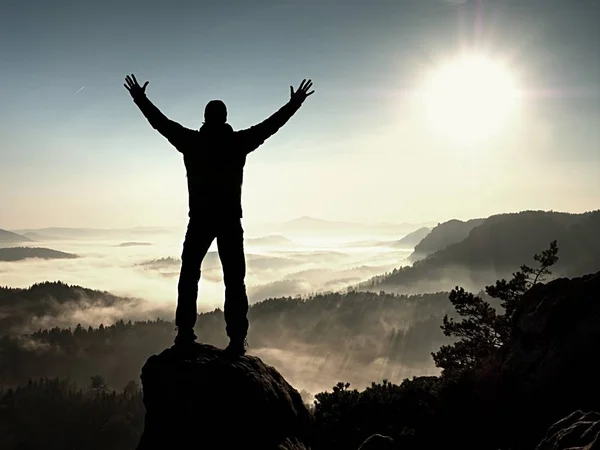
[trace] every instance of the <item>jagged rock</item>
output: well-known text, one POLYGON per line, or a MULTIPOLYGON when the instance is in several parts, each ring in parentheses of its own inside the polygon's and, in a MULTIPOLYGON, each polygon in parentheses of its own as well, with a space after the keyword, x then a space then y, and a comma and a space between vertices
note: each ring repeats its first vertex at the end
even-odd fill
POLYGON ((502 371, 510 382, 507 387, 513 390, 531 408, 536 409, 529 412, 539 417, 546 416, 544 430, 552 423, 576 410, 600 410, 600 392, 597 388, 597 364, 596 357, 600 352, 600 272, 573 279, 562 278, 533 288, 525 297, 516 314, 515 327, 510 341, 506 348, 502 364, 502 371))
POLYGON ((561 382, 556 379, 557 374, 566 375, 573 375, 573 364, 584 366, 596 361, 589 357, 596 354, 600 346, 600 272, 572 279, 561 278, 542 285, 535 286, 527 293, 515 315, 515 328, 504 359, 505 369, 520 377, 526 375, 528 382, 538 386, 541 380, 561 382))
POLYGON ((553 423, 575 411, 600 411, 600 392, 598 388, 596 355, 600 354, 600 272, 572 279, 560 278, 547 283, 534 286, 524 297, 515 314, 514 328, 510 340, 494 361, 486 368, 485 383, 479 382, 477 395, 483 405, 474 410, 481 420, 477 427, 485 435, 519 436, 520 448, 530 449, 536 446, 553 423))
POLYGON ((179 349, 175 346, 149 358, 143 367, 141 377, 146 414, 144 432, 136 450, 146 450, 178 448, 182 446, 209 449, 231 449, 254 448, 264 450, 305 450, 310 439, 311 417, 298 392, 274 369, 253 356, 234 357, 228 356, 221 350, 209 345, 197 344, 185 350, 179 349))
POLYGON ((358 450, 389 450, 393 449, 394 440, 390 437, 379 434, 374 434, 367 438, 361 445, 358 450))
POLYGON ((578 410, 554 424, 549 430, 545 438, 536 448, 536 450, 600 450, 600 413, 594 412, 584 413, 580 410, 578 410))

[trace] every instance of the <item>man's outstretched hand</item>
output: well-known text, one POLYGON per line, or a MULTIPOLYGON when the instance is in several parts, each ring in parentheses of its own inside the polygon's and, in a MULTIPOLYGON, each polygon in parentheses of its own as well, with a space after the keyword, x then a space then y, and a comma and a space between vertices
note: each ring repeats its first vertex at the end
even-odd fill
POLYGON ((301 83, 298 89, 295 92, 292 86, 290 86, 290 96, 291 100, 301 103, 303 103, 306 98, 314 93, 314 90, 307 92, 313 86, 312 80, 308 80, 304 79, 301 83))
POLYGON ((125 88, 129 91, 130 94, 134 99, 146 94, 145 93, 145 90, 150 81, 146 81, 143 86, 140 86, 134 74, 130 74, 132 75, 127 75, 125 79, 126 83, 124 84, 125 88))

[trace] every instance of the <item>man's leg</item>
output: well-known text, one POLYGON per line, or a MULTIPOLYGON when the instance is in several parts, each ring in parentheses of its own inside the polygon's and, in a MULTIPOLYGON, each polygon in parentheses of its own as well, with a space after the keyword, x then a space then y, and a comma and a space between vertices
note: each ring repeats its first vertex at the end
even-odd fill
POLYGON ((201 264, 215 236, 213 230, 208 224, 196 219, 190 219, 185 238, 181 257, 182 261, 178 285, 178 298, 176 311, 175 324, 178 330, 178 334, 175 340, 176 343, 187 343, 195 341, 196 337, 193 330, 197 319, 197 307, 198 285, 201 274, 201 264))
POLYGON ((249 326, 247 317, 248 309, 248 301, 245 284, 246 265, 244 252, 243 237, 244 233, 240 218, 235 218, 228 221, 224 221, 217 232, 217 243, 219 255, 223 269, 225 289, 225 299, 224 312, 227 334, 230 339, 230 347, 238 353, 243 353, 245 341, 249 326))

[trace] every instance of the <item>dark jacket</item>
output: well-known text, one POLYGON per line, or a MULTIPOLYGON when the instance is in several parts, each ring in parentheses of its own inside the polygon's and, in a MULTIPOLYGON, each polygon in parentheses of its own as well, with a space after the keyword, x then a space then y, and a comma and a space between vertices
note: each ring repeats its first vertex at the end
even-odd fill
POLYGON ((247 129, 234 131, 229 124, 203 124, 199 130, 189 129, 167 118, 145 95, 133 99, 154 129, 161 133, 178 151, 182 153, 187 173, 187 181, 189 196, 189 216, 232 217, 242 218, 241 198, 244 167, 247 155, 263 144, 265 140, 277 132, 300 108, 301 103, 291 100, 271 116, 262 122, 247 129))

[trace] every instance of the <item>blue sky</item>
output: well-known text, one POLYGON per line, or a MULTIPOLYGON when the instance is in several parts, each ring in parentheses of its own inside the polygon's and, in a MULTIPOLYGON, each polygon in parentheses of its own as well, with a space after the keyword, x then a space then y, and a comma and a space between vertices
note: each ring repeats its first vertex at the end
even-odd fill
POLYGON ((134 72, 140 81, 150 80, 147 94, 166 115, 189 127, 200 126, 205 102, 218 97, 227 103, 232 127, 245 128, 267 117, 289 99, 289 84, 297 86, 303 77, 312 78, 316 92, 282 130, 248 159, 244 192, 245 220, 261 222, 311 215, 340 220, 379 221, 436 221, 524 209, 590 210, 600 205, 598 130, 600 107, 600 61, 598 54, 600 7, 599 2, 558 0, 457 2, 433 0, 283 2, 279 1, 118 1, 22 0, 4 2, 0 10, 0 56, 2 60, 0 91, 0 229, 57 226, 111 227, 145 225, 179 225, 186 220, 185 174, 181 156, 147 124, 122 85, 125 74, 134 72), (418 84, 418 71, 465 48, 511 57, 528 97, 527 127, 481 145, 475 157, 415 131, 406 105, 418 84))

